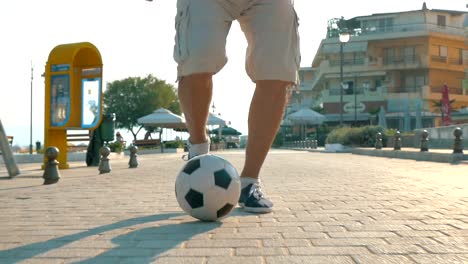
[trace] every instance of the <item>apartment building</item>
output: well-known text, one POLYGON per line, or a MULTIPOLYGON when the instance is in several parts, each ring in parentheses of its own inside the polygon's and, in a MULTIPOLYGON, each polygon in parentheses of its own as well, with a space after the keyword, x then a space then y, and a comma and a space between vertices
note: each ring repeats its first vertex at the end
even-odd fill
MULTIPOLYGON (((299 74, 301 80, 300 93, 293 96, 288 107, 289 113, 304 107, 322 107, 329 125, 337 125, 341 122, 347 125, 376 124, 379 109, 384 108, 387 126, 405 131, 411 130, 420 126, 425 127, 439 126, 441 117, 440 110, 441 92, 445 83, 448 87, 450 100, 455 100, 452 105, 453 109, 468 108, 468 89, 467 85, 468 59, 468 44, 464 29, 468 29, 468 12, 430 9, 425 5, 419 10, 391 13, 383 13, 357 17, 347 20, 343 19, 330 19, 326 37, 321 43, 310 67, 302 67, 299 74), (350 34, 348 43, 339 42, 339 34, 345 27, 350 34)), ((468 122, 468 116, 458 114, 454 122, 468 122)))

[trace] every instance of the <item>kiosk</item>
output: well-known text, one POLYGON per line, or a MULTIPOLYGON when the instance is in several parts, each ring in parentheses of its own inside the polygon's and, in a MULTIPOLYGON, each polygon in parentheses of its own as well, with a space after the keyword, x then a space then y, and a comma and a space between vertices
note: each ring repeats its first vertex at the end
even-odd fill
MULTIPOLYGON (((45 73, 45 130, 44 149, 53 146, 57 147, 60 153, 58 158, 60 170, 69 168, 67 161, 67 130, 93 130, 98 127, 101 121, 103 109, 102 96, 102 63, 101 56, 97 48, 92 44, 88 42, 66 44, 58 45, 50 52, 46 66, 45 73)), ((48 158, 44 156, 44 164, 48 158)))

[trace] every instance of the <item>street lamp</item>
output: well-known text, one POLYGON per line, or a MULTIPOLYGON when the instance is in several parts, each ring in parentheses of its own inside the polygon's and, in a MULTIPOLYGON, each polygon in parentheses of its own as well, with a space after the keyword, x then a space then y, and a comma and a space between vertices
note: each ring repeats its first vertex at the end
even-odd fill
POLYGON ((32 135, 33 131, 32 125, 33 105, 33 70, 32 61, 31 64, 31 74, 30 93, 30 97, 31 95, 30 102, 30 139, 29 150, 29 154, 32 155, 33 153, 32 135))
POLYGON ((343 71, 344 57, 344 53, 343 48, 344 50, 344 46, 350 39, 350 35, 347 29, 343 28, 344 29, 341 29, 339 34, 340 48, 340 126, 344 125, 343 124, 343 71))

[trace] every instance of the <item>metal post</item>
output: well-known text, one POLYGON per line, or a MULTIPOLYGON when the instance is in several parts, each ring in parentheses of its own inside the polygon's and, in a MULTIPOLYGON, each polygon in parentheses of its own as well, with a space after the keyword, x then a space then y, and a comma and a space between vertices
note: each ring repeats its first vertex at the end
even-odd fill
POLYGON ((32 61, 31 63, 31 76, 30 93, 31 96, 30 101, 30 137, 29 154, 32 155, 33 153, 32 136, 32 123, 33 105, 33 72, 32 61))
POLYGON ((357 86, 356 84, 354 88, 353 86, 354 92, 354 100, 355 98, 354 103, 354 125, 357 126, 357 86))
POLYGON ((18 168, 11 149, 4 129, 0 118, 0 149, 2 153, 1 157, 2 156, 8 172, 10 178, 12 178, 20 174, 20 170, 18 168))
POLYGON ((340 112, 339 110, 340 116, 340 126, 344 125, 343 124, 343 83, 343 70, 344 58, 344 54, 343 47, 344 49, 344 44, 342 41, 340 44, 340 83, 339 87, 340 91, 340 112))

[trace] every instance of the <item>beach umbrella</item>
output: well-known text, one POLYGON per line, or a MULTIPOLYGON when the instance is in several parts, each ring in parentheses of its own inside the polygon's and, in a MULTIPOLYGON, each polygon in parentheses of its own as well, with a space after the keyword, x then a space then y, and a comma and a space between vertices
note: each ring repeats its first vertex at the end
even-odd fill
POLYGON ((186 127, 185 123, 185 119, 181 116, 177 115, 173 113, 169 110, 164 108, 159 108, 150 114, 137 119, 137 122, 147 128, 155 128, 157 127, 162 128, 159 133, 159 137, 161 142, 161 152, 164 152, 163 143, 161 136, 164 128, 177 129, 181 129, 186 127))
MULTIPOLYGON (((231 127, 225 126, 226 127, 222 127, 221 132, 222 135, 228 135, 237 136, 242 134, 242 133, 231 127)), ((219 128, 217 128, 210 131, 211 134, 218 134, 220 133, 219 128)))
POLYGON ((152 113, 148 115, 138 118, 137 121, 140 124, 146 127, 150 127, 171 128, 185 128, 185 119, 180 116, 175 114, 168 110, 163 108, 159 108, 152 113))

